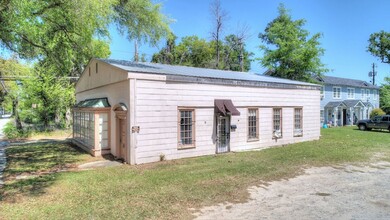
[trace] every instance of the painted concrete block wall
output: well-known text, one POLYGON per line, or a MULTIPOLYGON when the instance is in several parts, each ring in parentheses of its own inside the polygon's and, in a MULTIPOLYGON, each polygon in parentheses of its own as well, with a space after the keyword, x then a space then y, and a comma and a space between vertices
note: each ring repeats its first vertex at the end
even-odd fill
POLYGON ((173 159, 215 154, 216 150, 215 141, 215 128, 214 99, 231 99, 240 112, 241 116, 232 116, 231 124, 237 124, 237 130, 231 133, 230 145, 232 151, 256 149, 285 144, 318 139, 320 135, 319 102, 319 90, 298 90, 229 86, 202 84, 194 84, 144 80, 136 79, 136 101, 135 110, 137 117, 136 122, 141 131, 136 136, 136 147, 135 151, 137 164, 151 162, 160 160, 160 155, 164 155, 168 160, 173 159), (196 117, 196 149, 178 149, 178 107, 194 107, 196 117), (247 107, 259 107, 260 140, 256 142, 247 142, 247 107), (272 107, 283 107, 283 138, 276 141, 272 139, 272 107), (293 137, 293 107, 303 107, 303 125, 304 133, 303 137, 293 137))

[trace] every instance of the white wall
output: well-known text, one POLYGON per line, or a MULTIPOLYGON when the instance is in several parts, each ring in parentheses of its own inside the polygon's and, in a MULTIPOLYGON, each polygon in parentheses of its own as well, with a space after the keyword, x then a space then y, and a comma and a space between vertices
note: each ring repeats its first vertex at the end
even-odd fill
POLYGON ((319 113, 320 107, 319 90, 277 89, 246 87, 199 84, 178 83, 137 79, 136 84, 136 100, 135 111, 137 116, 136 123, 140 128, 140 133, 136 135, 136 163, 145 163, 159 160, 161 154, 165 155, 166 160, 212 154, 215 154, 215 144, 213 138, 213 133, 215 129, 214 120, 214 99, 231 99, 240 112, 241 116, 232 116, 231 124, 237 124, 237 130, 231 133, 231 151, 254 149, 303 141, 318 139, 320 135, 320 129, 318 125, 320 121, 319 113), (177 150, 177 137, 178 107, 194 107, 196 116, 196 149, 177 150), (259 107, 259 114, 260 140, 255 142, 247 142, 247 107, 259 107), (276 141, 272 139, 272 107, 283 107, 283 138, 276 141), (303 137, 293 137, 293 107, 303 107, 303 127, 304 133, 303 137))

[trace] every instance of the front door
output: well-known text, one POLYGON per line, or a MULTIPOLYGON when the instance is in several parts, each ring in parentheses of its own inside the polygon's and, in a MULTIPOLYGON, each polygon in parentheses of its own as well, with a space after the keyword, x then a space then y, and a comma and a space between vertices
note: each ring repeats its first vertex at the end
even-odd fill
POLYGON ((343 126, 347 125, 347 110, 345 109, 343 109, 343 126))
POLYGON ((125 119, 120 119, 118 120, 119 122, 119 148, 118 157, 122 159, 126 160, 126 147, 127 143, 126 136, 126 126, 125 119))
POLYGON ((230 117, 228 116, 217 116, 217 147, 216 152, 219 153, 229 152, 230 136, 230 117))

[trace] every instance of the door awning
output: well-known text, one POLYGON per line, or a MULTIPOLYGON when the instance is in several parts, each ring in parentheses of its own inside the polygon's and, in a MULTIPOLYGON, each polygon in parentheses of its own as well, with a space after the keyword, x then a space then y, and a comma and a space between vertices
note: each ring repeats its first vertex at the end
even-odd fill
POLYGON ((230 114, 234 116, 239 116, 240 114, 240 113, 234 105, 230 99, 223 99, 225 100, 220 99, 216 99, 215 102, 215 113, 218 113, 224 116, 230 114))

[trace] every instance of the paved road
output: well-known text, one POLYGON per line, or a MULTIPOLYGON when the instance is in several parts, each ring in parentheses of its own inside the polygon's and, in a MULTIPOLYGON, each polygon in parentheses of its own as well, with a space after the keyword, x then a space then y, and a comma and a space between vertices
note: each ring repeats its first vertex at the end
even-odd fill
POLYGON ((3 176, 3 170, 5 169, 6 163, 5 147, 9 144, 8 143, 7 141, 3 141, 4 136, 3 133, 3 129, 6 123, 12 119, 6 118, 1 118, 0 121, 0 188, 3 184, 3 180, 2 182, 3 176))

